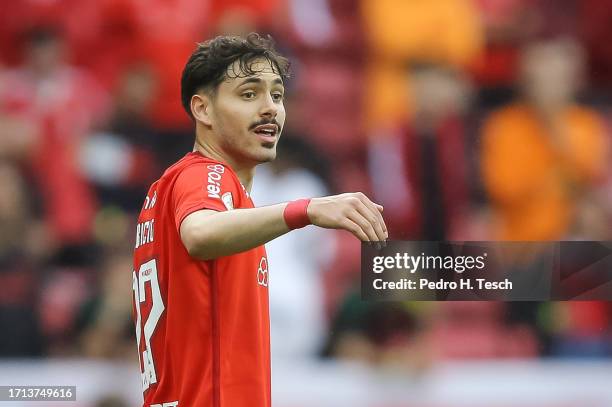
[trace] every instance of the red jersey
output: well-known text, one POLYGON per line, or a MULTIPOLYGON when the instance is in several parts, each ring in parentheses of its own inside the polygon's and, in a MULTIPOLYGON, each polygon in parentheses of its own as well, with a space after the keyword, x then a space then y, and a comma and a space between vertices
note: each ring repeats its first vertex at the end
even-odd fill
POLYGON ((170 168, 151 186, 138 220, 133 273, 134 311, 145 407, 152 407, 269 407, 271 403, 268 287, 268 265, 264 246, 233 255, 204 261, 191 257, 181 241, 179 231, 181 223, 188 214, 204 209, 223 211, 255 206, 233 170, 225 164, 193 152, 188 154, 170 168))

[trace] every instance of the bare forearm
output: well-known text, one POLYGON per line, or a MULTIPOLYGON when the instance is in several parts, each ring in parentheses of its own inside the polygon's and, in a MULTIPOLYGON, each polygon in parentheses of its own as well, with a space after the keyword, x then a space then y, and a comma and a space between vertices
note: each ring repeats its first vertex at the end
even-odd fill
POLYGON ((288 228, 283 217, 283 211, 286 203, 249 209, 240 209, 224 212, 199 211, 186 218, 181 229, 181 235, 190 254, 195 257, 204 260, 230 255, 252 249, 288 232, 288 228))
POLYGON ((180 230, 181 238, 190 255, 199 259, 208 260, 245 251, 261 245, 286 233, 292 228, 299 228, 309 224, 325 228, 347 230, 362 241, 384 241, 389 237, 382 213, 382 206, 372 203, 363 193, 347 193, 338 195, 297 201, 258 208, 232 210, 225 212, 217 212, 210 210, 203 210, 192 213, 183 220, 180 230))

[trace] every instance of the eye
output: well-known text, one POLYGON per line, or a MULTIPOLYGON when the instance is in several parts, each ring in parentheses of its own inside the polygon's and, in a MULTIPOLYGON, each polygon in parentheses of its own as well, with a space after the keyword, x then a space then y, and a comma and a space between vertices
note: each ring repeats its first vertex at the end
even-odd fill
POLYGON ((245 99, 247 99, 247 100, 255 98, 256 94, 254 91, 248 90, 250 91, 247 91, 243 92, 241 96, 245 99))
POLYGON ((274 92, 273 94, 272 92, 272 97, 275 102, 279 102, 282 101, 284 96, 282 92, 274 92))

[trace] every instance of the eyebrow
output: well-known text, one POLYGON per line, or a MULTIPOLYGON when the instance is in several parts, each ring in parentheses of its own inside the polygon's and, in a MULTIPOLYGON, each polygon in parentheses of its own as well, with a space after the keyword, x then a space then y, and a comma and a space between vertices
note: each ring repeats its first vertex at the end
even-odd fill
MULTIPOLYGON (((238 87, 251 83, 255 83, 259 84, 263 82, 262 79, 255 77, 250 77, 243 80, 240 84, 239 82, 238 87)), ((283 86, 284 86, 283 81, 279 78, 277 78, 272 81, 272 84, 279 84, 283 86)))

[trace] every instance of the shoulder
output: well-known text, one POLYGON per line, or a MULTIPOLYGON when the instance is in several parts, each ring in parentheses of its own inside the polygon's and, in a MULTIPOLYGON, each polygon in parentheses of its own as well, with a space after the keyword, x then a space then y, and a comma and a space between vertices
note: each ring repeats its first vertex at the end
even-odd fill
POLYGON ((234 184, 238 180, 237 176, 231 167, 225 163, 218 161, 195 152, 192 152, 187 154, 180 160, 167 169, 162 176, 160 180, 165 181, 180 179, 186 181, 192 181, 199 184, 203 181, 209 181, 212 186, 222 181, 234 184))
POLYGON ((604 132, 605 125, 603 120, 600 114, 595 110, 591 108, 584 106, 575 105, 570 108, 568 112, 568 116, 572 123, 575 125, 594 132, 604 132))
POLYGON ((222 211, 242 207, 246 204, 245 192, 237 176, 231 167, 224 163, 205 157, 198 153, 189 153, 182 160, 168 169, 162 178, 170 191, 175 207, 204 208, 222 211))
POLYGON ((520 103, 512 103, 491 112, 485 120, 485 127, 490 126, 510 126, 523 123, 527 121, 531 120, 531 115, 527 107, 520 103))
POLYGON ((495 146, 496 149, 500 148, 503 150, 514 148, 517 144, 524 143, 529 143, 533 136, 539 132, 539 126, 532 113, 525 105, 519 103, 515 103, 501 108, 489 114, 483 123, 482 128, 483 145, 485 148, 495 146))

